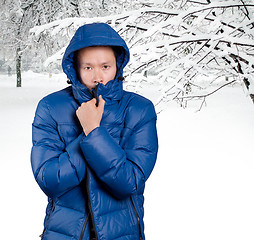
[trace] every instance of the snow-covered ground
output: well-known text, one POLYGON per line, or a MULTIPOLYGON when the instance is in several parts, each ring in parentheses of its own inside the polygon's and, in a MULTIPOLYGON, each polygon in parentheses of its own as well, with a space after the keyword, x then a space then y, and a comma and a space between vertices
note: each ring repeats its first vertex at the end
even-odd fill
MULTIPOLYGON (((254 125, 254 106, 242 87, 237 86, 225 88, 216 93, 207 100, 208 105, 199 112, 195 112, 195 108, 182 109, 172 102, 167 109, 158 115, 159 154, 155 169, 147 183, 145 198, 145 223, 147 240, 163 239, 168 240, 254 240, 254 234, 254 170, 253 147, 254 125)), ((33 177, 30 162, 31 136, 31 126, 36 106, 40 98, 49 93, 67 86, 65 78, 62 74, 51 76, 29 72, 23 74, 23 88, 15 88, 15 76, 0 75, 0 146, 1 150, 0 177, 1 205, 0 203, 1 223, 0 239, 6 240, 19 239, 33 240, 38 239, 41 232, 47 199, 37 185, 33 177)))

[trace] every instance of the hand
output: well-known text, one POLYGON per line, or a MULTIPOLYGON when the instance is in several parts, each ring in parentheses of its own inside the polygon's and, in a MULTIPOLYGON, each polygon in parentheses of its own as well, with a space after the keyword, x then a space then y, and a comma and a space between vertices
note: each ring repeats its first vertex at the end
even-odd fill
POLYGON ((91 100, 87 102, 81 104, 81 106, 77 109, 76 114, 79 120, 84 132, 86 135, 87 136, 91 131, 100 126, 100 124, 104 110, 105 101, 103 99, 101 95, 99 97, 99 103, 97 108, 96 105, 96 99, 94 98, 91 100))

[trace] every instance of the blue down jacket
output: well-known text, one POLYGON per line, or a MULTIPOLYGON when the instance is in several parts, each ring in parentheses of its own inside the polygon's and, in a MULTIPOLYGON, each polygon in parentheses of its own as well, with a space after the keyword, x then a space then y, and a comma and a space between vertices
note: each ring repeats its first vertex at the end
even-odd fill
POLYGON ((143 195, 145 183, 151 173, 155 163, 158 150, 156 124, 156 115, 153 104, 145 98, 134 93, 128 92, 123 90, 121 78, 123 70, 129 59, 129 51, 123 39, 108 24, 98 23, 85 25, 78 29, 66 50, 62 64, 63 69, 72 85, 60 91, 51 94, 43 98, 38 105, 33 124, 33 145, 31 155, 32 169, 36 180, 40 187, 48 197, 48 202, 42 239, 53 240, 89 240, 91 229, 95 229, 96 239, 101 240, 132 240, 145 239, 143 217, 144 213, 143 208, 144 199, 143 195), (79 81, 73 65, 75 50, 94 45, 107 45, 118 46, 120 50, 117 55, 117 63, 118 71, 116 77, 105 85, 100 84, 96 90, 90 91, 79 81), (106 103, 100 127, 96 128, 85 137, 76 115, 76 111, 80 104, 90 100, 98 95, 102 95, 106 103))

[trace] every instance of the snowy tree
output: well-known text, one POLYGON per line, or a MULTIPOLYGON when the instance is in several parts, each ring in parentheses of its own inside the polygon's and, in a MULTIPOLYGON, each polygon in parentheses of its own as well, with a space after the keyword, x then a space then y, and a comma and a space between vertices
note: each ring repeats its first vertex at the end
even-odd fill
MULTIPOLYGON (((1 41, 1 51, 3 66, 4 64, 10 67, 11 64, 9 58, 13 57, 12 58, 12 61, 16 61, 18 66, 20 66, 20 38, 22 34, 20 30, 21 21, 23 14, 20 10, 21 10, 20 6, 18 1, 11 1, 5 0, 7 1, 1 1, 1 33, 2 33, 0 37, 1 41), (12 53, 8 55, 8 51, 5 50, 7 49, 12 53)), ((17 79, 18 79, 17 83, 17 86, 19 86, 21 79, 18 72, 17 79)), ((16 68, 19 69, 18 67, 16 68)))
MULTIPOLYGON (((0 36, 1 50, 1 54, 3 57, 2 61, 6 63, 9 67, 11 66, 16 68, 17 78, 17 87, 21 87, 21 72, 22 68, 21 61, 23 65, 25 65, 33 61, 26 52, 29 48, 29 43, 28 39, 29 33, 30 28, 35 25, 48 23, 49 22, 44 20, 46 19, 44 14, 47 9, 44 3, 50 3, 49 1, 43 0, 38 1, 30 0, 23 1, 15 0, 1 0, 1 29, 3 34, 0 36)), ((48 20, 54 20, 58 18, 52 18, 52 17, 48 20)), ((55 15, 50 11, 51 16, 55 15)))
POLYGON ((60 62, 67 43, 75 30, 81 25, 92 22, 106 22, 116 29, 126 41, 131 50, 131 61, 126 70, 125 75, 128 88, 138 92, 144 84, 154 85, 160 93, 157 102, 158 110, 170 100, 175 100, 185 107, 190 99, 201 99, 201 107, 205 102, 206 97, 225 86, 240 82, 244 82, 249 91, 250 96, 254 99, 253 60, 254 43, 253 20, 254 4, 250 1, 222 1, 195 0, 191 1, 166 1, 154 6, 144 7, 137 10, 125 12, 120 14, 93 18, 70 18, 35 27, 30 31, 34 38, 48 34, 56 40, 65 35, 65 40, 60 45, 55 54, 48 58, 45 62, 46 67, 60 62))
POLYGON ((24 54, 28 47, 28 40, 29 32, 30 28, 38 23, 38 19, 35 13, 34 9, 36 1, 32 0, 28 1, 8 0, 4 0, 1 4, 1 23, 2 31, 4 34, 0 37, 2 49, 0 53, 7 57, 3 59, 6 61, 8 65, 15 65, 16 69, 17 79, 17 87, 21 87, 21 67, 22 57, 27 54, 24 54), (16 64, 12 64, 13 61, 16 64))

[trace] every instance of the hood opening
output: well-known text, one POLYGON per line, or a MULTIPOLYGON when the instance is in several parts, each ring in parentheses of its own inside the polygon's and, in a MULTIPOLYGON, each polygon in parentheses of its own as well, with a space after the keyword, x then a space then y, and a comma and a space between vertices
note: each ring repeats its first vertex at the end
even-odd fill
MULTIPOLYGON (((117 71, 114 79, 116 79, 116 78, 121 81, 125 80, 124 79, 123 75, 122 77, 123 71, 122 73, 123 67, 123 66, 126 56, 124 48, 120 46, 115 46, 107 45, 107 47, 111 47, 114 53, 115 59, 116 59, 117 71)), ((70 60, 72 58, 73 60, 71 61, 76 74, 76 77, 79 82, 82 83, 81 80, 79 73, 78 66, 78 52, 84 48, 82 48, 69 55, 70 60)), ((93 45, 95 46, 88 46, 91 47, 98 47, 98 45, 93 45)), ((68 82, 70 84, 72 83, 69 79, 68 82)))
POLYGON ((117 71, 115 78, 123 80, 123 69, 127 64, 129 60, 129 50, 125 42, 121 37, 112 27, 107 24, 103 23, 94 23, 90 24, 87 24, 78 28, 78 29, 71 40, 67 48, 63 57, 62 66, 63 70, 72 84, 80 84, 80 78, 78 73, 76 64, 77 60, 77 51, 78 51, 86 47, 99 46, 108 46, 112 47, 116 57, 117 71))

